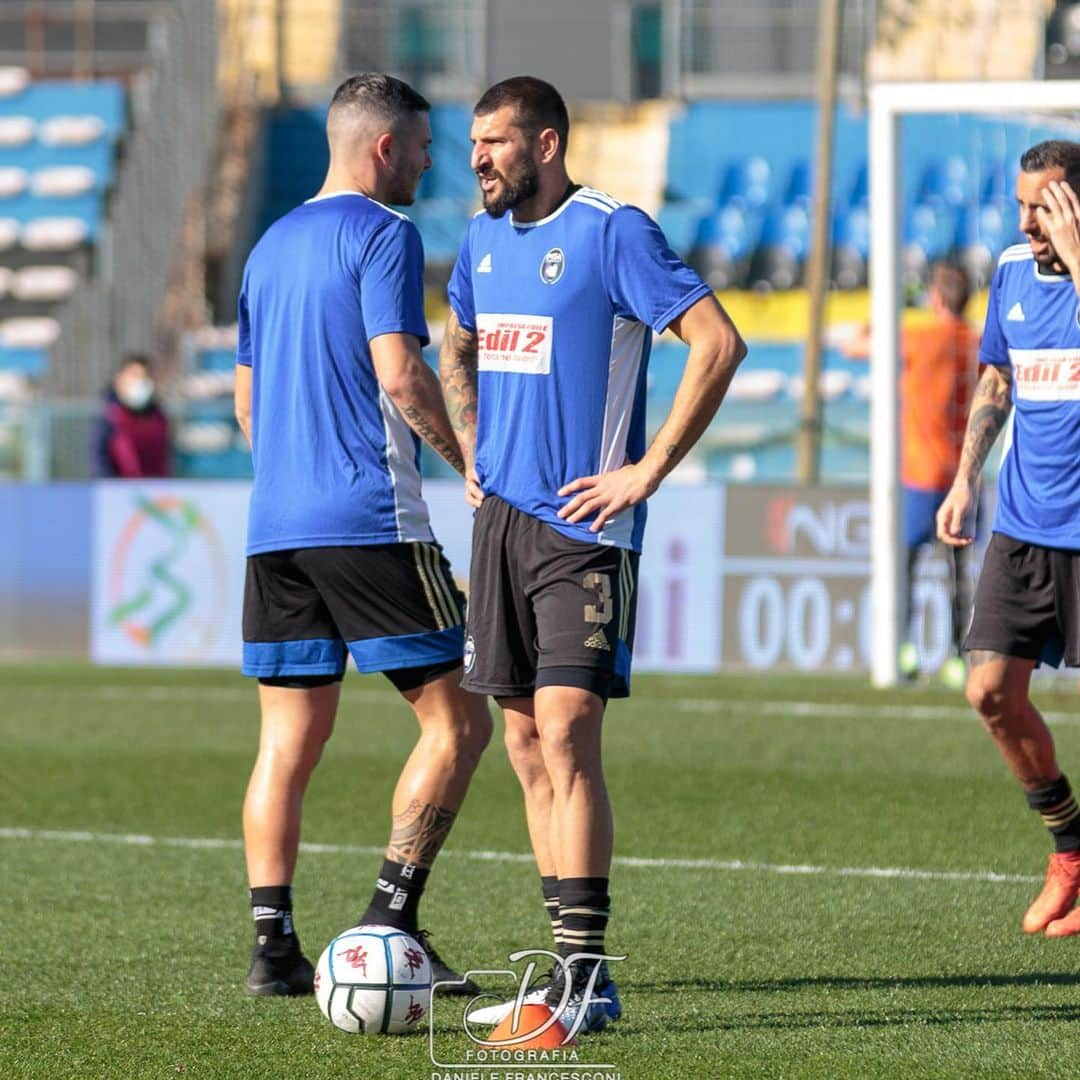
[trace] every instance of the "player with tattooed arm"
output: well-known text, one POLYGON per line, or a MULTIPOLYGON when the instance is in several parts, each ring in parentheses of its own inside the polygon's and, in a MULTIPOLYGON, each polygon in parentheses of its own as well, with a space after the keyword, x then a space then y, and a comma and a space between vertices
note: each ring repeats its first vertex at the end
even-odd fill
POLYGON ((973 396, 958 473, 937 517, 938 535, 947 545, 968 545, 980 474, 989 450, 1012 412, 1012 424, 999 475, 997 515, 975 594, 972 618, 965 644, 970 666, 966 695, 1054 841, 1044 888, 1022 918, 1023 931, 1058 938, 1080 934, 1080 908, 1074 907, 1080 888, 1080 807, 1058 762, 1051 733, 1029 695, 1032 670, 1042 662, 1080 667, 1080 405, 1080 143, 1049 140, 1024 152, 1016 188, 1020 227, 1028 242, 1005 249, 994 274, 979 359, 986 366, 973 396))

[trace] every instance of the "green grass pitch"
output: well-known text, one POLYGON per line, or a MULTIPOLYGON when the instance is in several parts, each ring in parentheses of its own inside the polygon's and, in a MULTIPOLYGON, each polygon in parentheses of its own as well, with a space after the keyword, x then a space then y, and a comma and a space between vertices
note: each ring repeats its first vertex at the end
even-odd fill
MULTIPOLYGON (((1080 1014, 1080 940, 1056 942, 1022 936, 1018 921, 1044 870, 1048 839, 960 696, 930 686, 878 694, 859 681, 807 678, 637 677, 634 698, 609 710, 605 752, 617 826, 610 947, 630 956, 616 971, 626 1014, 610 1031, 583 1039, 566 1077, 603 1062, 624 1080, 747 1077, 1060 1077, 1075 1074, 1080 1014)), ((255 687, 230 672, 140 671, 26 665, 0 668, 0 1078, 162 1077, 419 1080, 445 1074, 431 1063, 427 1036, 354 1038, 333 1030, 310 1000, 249 1000, 240 992, 252 939, 239 838, 239 808, 258 732, 255 687)), ((329 848, 302 853, 296 885, 297 928, 311 958, 366 905, 387 829, 389 793, 415 733, 410 715, 384 681, 351 675, 337 728, 309 794, 303 840, 329 848)), ((496 736, 424 898, 422 920, 449 961, 474 968, 504 967, 510 950, 548 943, 536 874, 529 861, 499 856, 528 853, 519 793, 496 736)), ((1071 684, 1036 694, 1052 719, 1062 762, 1080 778, 1080 715, 1071 684)), ((442 1060, 466 1059, 459 1004, 437 1007, 435 1041, 442 1060)))

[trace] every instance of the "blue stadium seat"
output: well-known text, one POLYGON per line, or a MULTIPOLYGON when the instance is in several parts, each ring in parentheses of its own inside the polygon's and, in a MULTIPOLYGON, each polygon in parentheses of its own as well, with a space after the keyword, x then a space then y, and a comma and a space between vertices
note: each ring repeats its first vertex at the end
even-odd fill
POLYGON ((703 219, 714 209, 707 199, 688 199, 675 202, 664 203, 658 211, 657 221, 673 249, 684 259, 688 258, 698 244, 703 219))
POLYGON ((703 219, 699 245, 694 261, 700 273, 713 288, 718 290, 742 286, 746 281, 752 257, 758 246, 763 231, 765 216, 761 209, 744 209, 735 205, 730 205, 703 219))

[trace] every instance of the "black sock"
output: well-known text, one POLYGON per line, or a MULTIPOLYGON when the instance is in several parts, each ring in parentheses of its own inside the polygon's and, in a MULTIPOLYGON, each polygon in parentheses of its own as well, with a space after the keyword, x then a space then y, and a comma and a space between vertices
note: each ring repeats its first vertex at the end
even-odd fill
POLYGON ((412 934, 418 931, 418 907, 430 870, 411 863, 403 864, 385 860, 370 903, 360 920, 360 924, 378 924, 391 926, 412 934))
POLYGON ((605 877, 584 878, 568 878, 559 880, 559 893, 561 928, 561 940, 557 949, 564 958, 576 952, 604 953, 605 932, 610 913, 610 899, 608 893, 609 878, 605 877))
POLYGON ((559 948, 562 940, 562 926, 559 908, 559 882, 557 876, 541 876, 541 883, 544 906, 550 921, 556 952, 559 948))
POLYGON ((1059 853, 1080 851, 1080 809, 1066 777, 1062 775, 1048 786, 1025 792, 1029 806, 1040 814, 1044 824, 1054 839, 1055 851, 1059 853))
POLYGON ((256 947, 260 948, 277 943, 290 943, 296 941, 292 917, 292 887, 287 885, 253 887, 249 890, 250 900, 255 925, 256 947))

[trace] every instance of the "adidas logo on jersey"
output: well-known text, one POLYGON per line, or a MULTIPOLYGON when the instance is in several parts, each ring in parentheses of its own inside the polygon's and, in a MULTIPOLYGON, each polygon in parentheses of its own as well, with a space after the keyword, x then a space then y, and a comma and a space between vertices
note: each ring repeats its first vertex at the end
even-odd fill
POLYGON ((1006 321, 1016 321, 1020 322, 1025 321, 1025 316, 1020 301, 1017 301, 1009 310, 1006 316, 1006 321))
POLYGON ((606 637, 602 629, 598 629, 585 640, 583 644, 587 648, 595 649, 610 652, 610 646, 606 637))
POLYGON ((476 269, 476 273, 492 273, 492 257, 490 253, 488 253, 483 256, 476 269))

